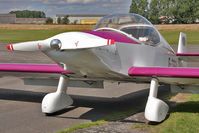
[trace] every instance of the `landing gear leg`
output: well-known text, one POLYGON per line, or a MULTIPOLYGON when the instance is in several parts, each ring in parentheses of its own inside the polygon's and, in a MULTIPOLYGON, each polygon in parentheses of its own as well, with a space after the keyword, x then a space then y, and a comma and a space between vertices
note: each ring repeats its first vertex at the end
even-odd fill
POLYGON ((63 109, 68 106, 72 104, 73 102, 73 100, 71 98, 66 92, 69 79, 67 76, 63 75, 61 75, 59 81, 58 87, 56 92, 47 94, 43 99, 42 104, 42 112, 48 114, 56 112, 63 109))
POLYGON ((154 78, 152 78, 151 82, 149 95, 145 110, 145 118, 150 121, 155 122, 159 122, 163 121, 166 117, 167 113, 169 109, 168 105, 163 101, 157 98, 158 88, 158 79, 154 78))

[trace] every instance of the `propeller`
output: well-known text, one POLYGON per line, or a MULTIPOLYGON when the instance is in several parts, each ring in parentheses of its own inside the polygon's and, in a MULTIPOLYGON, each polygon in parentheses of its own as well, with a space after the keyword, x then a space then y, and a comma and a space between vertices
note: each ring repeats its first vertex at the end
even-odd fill
POLYGON ((80 32, 69 32, 67 33, 63 33, 47 39, 46 40, 34 41, 25 42, 13 44, 8 45, 7 48, 8 50, 27 51, 44 51, 52 49, 57 50, 70 50, 81 49, 99 47, 104 46, 111 45, 115 44, 115 41, 111 39, 105 39, 91 34, 80 32))

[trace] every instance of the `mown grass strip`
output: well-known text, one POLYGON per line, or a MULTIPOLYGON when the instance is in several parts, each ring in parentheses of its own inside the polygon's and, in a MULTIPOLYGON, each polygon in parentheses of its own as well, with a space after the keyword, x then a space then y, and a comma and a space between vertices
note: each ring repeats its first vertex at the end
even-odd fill
POLYGON ((145 129, 151 132, 152 133, 199 133, 199 94, 192 94, 194 95, 190 95, 187 99, 186 102, 178 104, 173 110, 170 114, 169 118, 162 123, 157 125, 153 125, 137 124, 132 126, 133 129, 145 129))
POLYGON ((0 30, 0 43, 13 43, 29 41, 37 40, 41 40, 46 39, 55 35, 59 34, 59 33, 75 31, 82 31, 80 30, 0 30))
MULTIPOLYGON (((28 41, 38 40, 42 40, 53 36, 60 33, 72 31, 85 31, 83 30, 0 30, 0 43, 14 43, 28 41)), ((178 44, 179 35, 181 31, 164 31, 160 31, 160 32, 163 36, 168 42, 170 44, 178 44)), ((199 44, 199 31, 182 31, 183 32, 187 34, 187 38, 188 44, 199 44)))
POLYGON ((97 120, 99 121, 89 123, 85 123, 78 125, 77 125, 73 127, 65 129, 67 130, 58 131, 57 133, 69 133, 76 130, 87 128, 95 126, 98 126, 106 123, 106 121, 102 120, 97 120))
POLYGON ((199 131, 199 96, 198 94, 194 94, 189 97, 187 101, 176 106, 176 108, 171 113, 169 119, 166 120, 166 121, 159 125, 155 126, 153 130, 152 131, 153 133, 157 132, 162 133, 198 133, 199 131))
POLYGON ((76 130, 87 128, 95 126, 103 125, 104 124, 108 121, 110 121, 124 118, 133 114, 137 112, 141 109, 143 109, 144 105, 140 105, 140 106, 126 111, 117 113, 106 117, 102 119, 95 122, 85 123, 78 125, 75 126, 70 128, 65 129, 65 130, 59 131, 56 133, 69 133, 76 130))
POLYGON ((180 32, 185 32, 183 33, 187 34, 187 44, 199 44, 199 31, 160 31, 160 32, 164 38, 168 41, 169 44, 178 44, 180 32))

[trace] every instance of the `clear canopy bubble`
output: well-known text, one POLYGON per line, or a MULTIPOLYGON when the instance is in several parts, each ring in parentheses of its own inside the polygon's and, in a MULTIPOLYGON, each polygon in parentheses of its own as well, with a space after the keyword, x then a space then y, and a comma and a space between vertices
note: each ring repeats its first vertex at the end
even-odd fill
POLYGON ((94 28, 94 30, 101 28, 107 27, 111 28, 118 29, 124 25, 132 25, 137 24, 152 25, 148 20, 141 16, 137 14, 131 13, 127 14, 115 14, 107 16, 106 16, 99 21, 94 28))
POLYGON ((140 43, 153 46, 158 46, 163 47, 173 52, 173 50, 169 45, 166 40, 165 40, 154 26, 145 18, 137 14, 131 13, 127 13, 129 14, 114 14, 106 16, 99 21, 93 29, 93 30, 98 31, 102 30, 103 31, 107 30, 110 31, 114 31, 119 33, 125 35, 131 39, 140 43))

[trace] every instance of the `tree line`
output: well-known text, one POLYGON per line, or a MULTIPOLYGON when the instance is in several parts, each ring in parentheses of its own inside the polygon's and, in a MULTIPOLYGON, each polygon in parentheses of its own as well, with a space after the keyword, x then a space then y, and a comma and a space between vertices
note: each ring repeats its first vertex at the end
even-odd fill
POLYGON ((199 0, 156 0, 151 0, 149 3, 148 0, 132 0, 132 3, 130 7, 130 13, 135 13, 139 14, 143 16, 153 23, 155 24, 164 23, 185 24, 196 23, 196 22, 199 18, 199 0), (162 21, 161 22, 160 17, 165 17, 164 21, 162 21))
POLYGON ((46 14, 42 11, 36 11, 24 10, 20 11, 18 10, 16 11, 12 11, 8 13, 12 14, 16 14, 16 17, 19 18, 46 18, 46 14))
MULTIPOLYGON (((16 14, 16 17, 19 18, 46 18, 46 14, 42 11, 36 11, 24 10, 20 11, 22 10, 19 10, 15 11, 8 12, 11 14, 16 14)), ((68 20, 69 15, 67 15, 62 18, 58 17, 57 23, 60 24, 68 24, 70 23, 69 18, 68 20)), ((46 20, 46 24, 53 24, 53 19, 50 17, 49 16, 46 20)))

